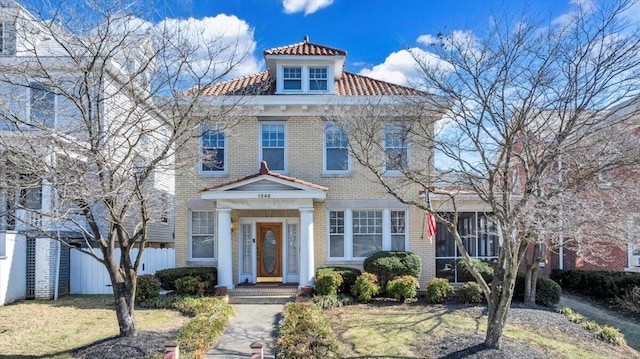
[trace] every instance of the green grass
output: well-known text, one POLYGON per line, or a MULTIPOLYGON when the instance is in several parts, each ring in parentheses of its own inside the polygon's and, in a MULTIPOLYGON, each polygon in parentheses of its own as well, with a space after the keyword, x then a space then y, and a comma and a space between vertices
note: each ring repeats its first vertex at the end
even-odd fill
MULTIPOLYGON (((428 354, 415 352, 416 339, 425 336, 432 338, 443 338, 449 335, 464 334, 476 334, 484 337, 486 326, 486 316, 476 316, 468 312, 452 309, 442 306, 417 304, 397 306, 361 305, 344 307, 327 310, 325 312, 340 343, 340 357, 384 356, 407 357, 421 357, 428 354)), ((588 358, 639 357, 639 353, 626 346, 615 346, 596 341, 570 336, 560 330, 537 330, 525 325, 507 324, 503 337, 527 343, 553 358, 588 358)), ((567 325, 572 324, 567 319, 567 325)))
MULTIPOLYGON (((113 304, 113 296, 72 296, 61 298, 57 301, 23 301, 13 304, 0 307, 0 354, 8 356, 45 356, 53 358, 70 358, 70 351, 102 339, 118 335, 118 326, 113 304)), ((173 310, 157 309, 152 310, 136 309, 135 316, 138 330, 166 330, 179 328, 190 319, 173 310)))

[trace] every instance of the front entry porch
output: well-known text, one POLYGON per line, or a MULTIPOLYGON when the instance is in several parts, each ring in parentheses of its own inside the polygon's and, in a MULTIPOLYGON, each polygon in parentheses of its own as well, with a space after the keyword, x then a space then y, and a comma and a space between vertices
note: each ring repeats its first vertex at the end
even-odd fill
POLYGON ((218 285, 233 289, 236 284, 275 283, 298 283, 299 287, 314 285, 315 266, 314 259, 314 202, 324 202, 328 188, 269 171, 264 161, 259 173, 216 185, 202 190, 200 200, 208 202, 215 210, 218 285), (237 238, 233 233, 237 227, 237 238))

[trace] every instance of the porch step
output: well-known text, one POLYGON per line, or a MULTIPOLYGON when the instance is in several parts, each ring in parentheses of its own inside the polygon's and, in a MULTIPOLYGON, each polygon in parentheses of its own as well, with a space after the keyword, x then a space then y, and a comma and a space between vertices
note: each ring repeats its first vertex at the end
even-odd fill
POLYGON ((282 304, 295 301, 296 295, 300 292, 296 286, 247 286, 245 287, 241 286, 228 290, 229 300, 229 304, 282 304))

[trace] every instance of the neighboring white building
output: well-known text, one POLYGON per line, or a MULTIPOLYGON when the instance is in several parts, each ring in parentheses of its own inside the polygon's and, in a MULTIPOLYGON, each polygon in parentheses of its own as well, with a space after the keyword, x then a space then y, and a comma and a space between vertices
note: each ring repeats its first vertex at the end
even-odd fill
MULTIPOLYGON (((148 84, 146 73, 139 67, 146 51, 150 51, 150 40, 140 35, 136 42, 119 47, 120 51, 96 67, 96 85, 89 87, 76 86, 76 80, 91 78, 85 74, 79 74, 81 56, 73 58, 67 54, 75 50, 73 43, 62 46, 60 32, 53 35, 49 24, 40 23, 15 1, 0 0, 0 140, 0 159, 3 163, 0 172, 0 305, 22 298, 54 298, 69 291, 69 256, 70 247, 52 238, 58 238, 72 246, 86 246, 92 242, 84 214, 62 193, 66 188, 52 186, 45 176, 37 173, 37 163, 15 163, 12 154, 19 144, 36 148, 45 148, 40 159, 43 168, 57 168, 60 173, 84 164, 89 143, 86 126, 78 126, 84 116, 78 114, 84 109, 99 112, 100 132, 118 131, 137 110, 137 105, 124 90, 123 82, 129 81, 128 89, 134 80, 142 92, 148 84), (73 102, 75 98, 83 97, 74 93, 85 88, 96 92, 85 98, 101 99, 97 104, 73 102)), ((114 162, 131 157, 124 149, 135 148, 135 161, 144 161, 154 150, 154 141, 161 141, 164 135, 159 122, 143 111, 136 118, 135 126, 99 144, 103 155, 114 162), (126 142, 137 137, 135 146, 126 142)), ((173 218, 172 214, 174 191, 173 171, 168 163, 162 170, 154 172, 144 184, 155 189, 158 212, 153 214, 148 232, 148 246, 173 247, 173 218)), ((108 167, 111 175, 115 176, 119 167, 115 164, 108 167)), ((104 219, 100 222, 103 230, 108 223, 104 219)), ((131 219, 131 227, 135 226, 135 219, 131 219)), ((130 170, 135 172, 135 163, 130 170)))

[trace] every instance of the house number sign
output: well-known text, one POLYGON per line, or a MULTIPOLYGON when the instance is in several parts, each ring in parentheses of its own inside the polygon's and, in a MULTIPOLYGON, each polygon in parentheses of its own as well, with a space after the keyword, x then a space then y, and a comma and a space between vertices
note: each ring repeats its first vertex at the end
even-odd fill
POLYGON ((271 198, 271 194, 269 193, 259 193, 258 196, 258 198, 271 198))

